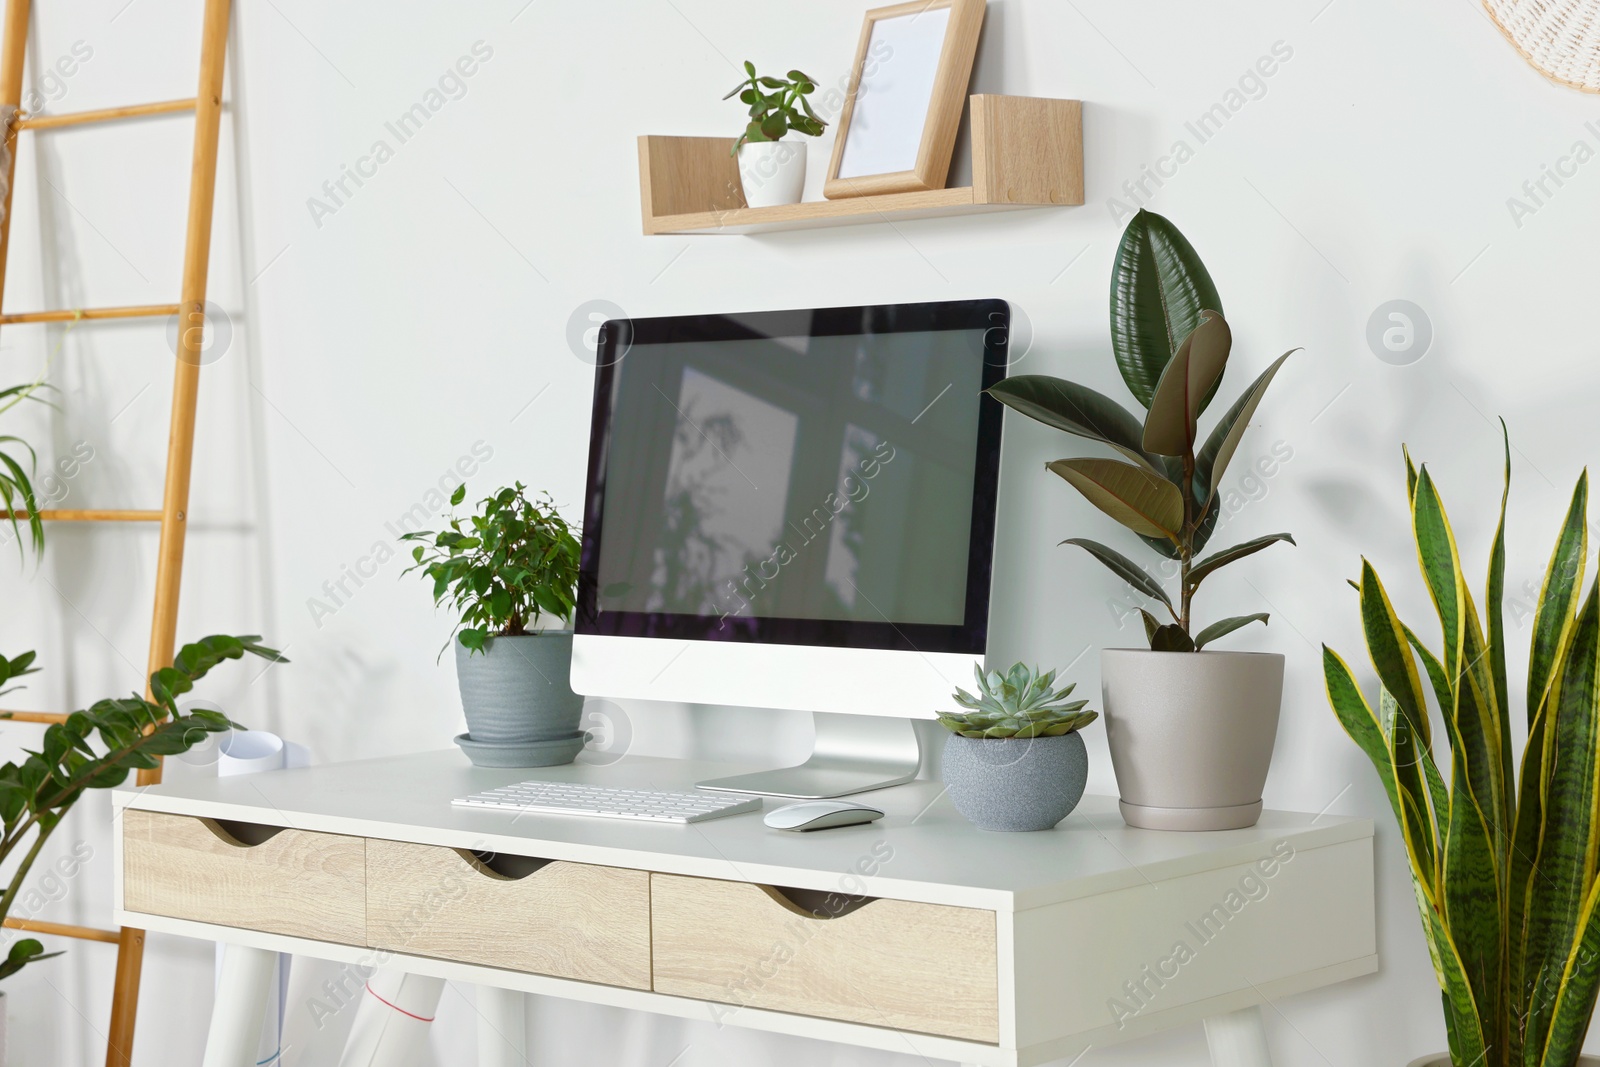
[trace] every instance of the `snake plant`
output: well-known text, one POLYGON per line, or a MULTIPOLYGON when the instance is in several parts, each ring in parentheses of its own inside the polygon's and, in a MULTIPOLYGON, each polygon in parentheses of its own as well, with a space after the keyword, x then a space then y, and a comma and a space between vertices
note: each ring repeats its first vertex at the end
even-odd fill
MULTIPOLYGON (((22 548, 21 523, 26 522, 30 541, 36 553, 44 549, 44 533, 31 480, 36 468, 36 455, 32 447, 15 435, 0 435, 0 522, 9 522, 21 552, 22 548), (21 456, 26 453, 26 462, 21 456)), ((0 414, 34 396, 43 386, 42 379, 0 390, 0 414)))
POLYGON ((1358 589, 1366 643, 1380 686, 1375 711, 1346 662, 1324 645, 1324 672, 1329 699, 1340 721, 1377 770, 1402 833, 1424 931, 1442 998, 1451 1058, 1456 1067, 1573 1067, 1578 1058, 1600 986, 1600 759, 1600 581, 1579 602, 1587 549, 1587 471, 1579 478, 1547 569, 1533 623, 1526 692, 1528 738, 1517 777, 1513 772, 1512 720, 1503 617, 1506 506, 1510 481, 1508 439, 1499 519, 1490 554, 1484 618, 1468 589, 1456 541, 1434 478, 1406 457, 1409 509, 1421 572, 1442 625, 1441 654, 1436 654, 1398 617, 1374 567, 1363 559, 1358 589), (1437 703, 1449 752, 1436 750, 1421 675, 1425 674, 1437 703))
POLYGON ((958 687, 952 698, 969 711, 965 713, 939 713, 938 720, 950 731, 963 737, 992 739, 1027 738, 1066 735, 1087 726, 1097 718, 1097 712, 1084 710, 1088 700, 1068 701, 1075 684, 1059 689, 1054 688, 1055 669, 1042 674, 1019 661, 1004 673, 995 671, 985 675, 981 667, 974 665, 978 694, 974 695, 958 687))
POLYGON ((1045 375, 1012 375, 988 391, 1014 410, 1067 433, 1111 446, 1128 461, 1101 457, 1060 459, 1045 465, 1097 507, 1178 565, 1179 592, 1176 604, 1157 580, 1119 551, 1084 537, 1060 542, 1083 548, 1136 590, 1163 606, 1173 621, 1164 624, 1142 611, 1152 650, 1193 651, 1252 622, 1268 622, 1266 612, 1224 619, 1192 634, 1191 599, 1203 580, 1221 567, 1292 537, 1287 532, 1260 536, 1198 560, 1222 511, 1218 489, 1227 467, 1270 382, 1291 352, 1268 365, 1201 441, 1197 421, 1221 383, 1233 341, 1216 288, 1194 248, 1167 218, 1141 209, 1126 227, 1117 253, 1111 289, 1111 333, 1115 360, 1125 383, 1146 412, 1142 420, 1114 400, 1086 386, 1045 375))

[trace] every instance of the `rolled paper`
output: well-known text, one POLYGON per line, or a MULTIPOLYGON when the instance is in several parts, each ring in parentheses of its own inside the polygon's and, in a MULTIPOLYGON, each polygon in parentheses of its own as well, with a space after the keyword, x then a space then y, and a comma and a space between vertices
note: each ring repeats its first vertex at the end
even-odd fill
POLYGON ((367 981, 339 1067, 400 1067, 413 1063, 429 1043, 429 1028, 435 1016, 445 983, 443 979, 406 973, 394 968, 382 968, 367 981))
MULTIPOLYGON (((290 746, 280 737, 267 731, 233 730, 224 735, 219 744, 215 770, 219 778, 276 770, 284 768, 286 753, 290 747, 304 751, 300 745, 290 746)), ((280 1062, 281 1039, 291 960, 289 954, 280 954, 273 979, 269 987, 267 1009, 256 1062, 259 1067, 276 1067, 280 1062)), ((216 969, 219 978, 221 973, 223 945, 217 946, 216 969)))
POLYGON ((217 764, 217 776, 224 777, 282 769, 285 764, 285 741, 276 735, 266 731, 234 730, 225 735, 219 745, 217 764))

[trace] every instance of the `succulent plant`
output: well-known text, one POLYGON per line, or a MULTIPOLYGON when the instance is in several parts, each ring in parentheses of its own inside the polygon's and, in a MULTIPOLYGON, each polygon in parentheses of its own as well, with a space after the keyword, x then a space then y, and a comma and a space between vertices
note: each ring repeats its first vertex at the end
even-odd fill
POLYGON ((963 737, 993 739, 1059 736, 1077 731, 1095 720, 1098 712, 1084 710, 1088 700, 1067 701, 1076 684, 1058 690, 1053 685, 1057 672, 1053 670, 1043 674, 1019 661, 1004 674, 995 670, 986 675, 980 666, 974 668, 978 691, 976 696, 958 687, 952 698, 968 711, 964 713, 940 713, 937 718, 947 729, 963 737))

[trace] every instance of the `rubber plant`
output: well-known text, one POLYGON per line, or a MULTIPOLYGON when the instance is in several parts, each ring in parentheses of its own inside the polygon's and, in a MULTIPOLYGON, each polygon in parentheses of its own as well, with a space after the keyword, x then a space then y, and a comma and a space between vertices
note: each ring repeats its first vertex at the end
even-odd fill
MULTIPOLYGON (((28 750, 25 761, 0 764, 0 866, 21 850, 21 856, 0 899, 0 921, 9 913, 46 841, 86 790, 111 788, 124 783, 130 771, 159 766, 159 757, 183 754, 213 734, 236 727, 223 713, 198 707, 181 708, 177 701, 217 664, 250 654, 275 662, 288 662, 279 652, 261 645, 257 636, 214 635, 180 649, 171 667, 159 669, 149 677, 149 699, 136 695, 102 700, 46 728, 40 750, 28 750)), ((28 938, 14 942, 0 964, 0 980, 26 965, 61 953, 45 953, 39 940, 28 938)), ((8 682, 35 672, 33 651, 8 659, 0 654, 0 696, 8 682)))
POLYGON ((1343 727, 1373 762, 1402 833, 1422 924, 1442 998, 1451 1061, 1459 1067, 1570 1067, 1577 1063, 1600 985, 1600 827, 1597 747, 1600 737, 1600 584, 1592 584, 1580 601, 1587 548, 1587 471, 1579 477, 1549 562, 1533 621, 1526 690, 1527 734, 1519 778, 1514 775, 1504 622, 1505 520, 1510 481, 1509 442, 1506 438, 1504 488, 1490 554, 1483 617, 1468 588, 1457 543, 1435 480, 1405 456, 1409 509, 1418 562, 1442 628, 1438 654, 1398 617, 1374 566, 1363 559, 1358 587, 1365 640, 1379 684, 1375 711, 1346 661, 1324 645, 1324 671, 1329 700, 1343 727), (1434 696, 1448 751, 1436 747, 1422 676, 1434 696))
POLYGON ((1202 440, 1197 422, 1221 384, 1233 341, 1216 288, 1196 251, 1168 219, 1141 209, 1125 229, 1116 255, 1110 302, 1112 349, 1121 377, 1145 412, 1142 419, 1114 400, 1086 386, 1047 375, 1013 375, 987 390, 1005 405, 1044 424, 1114 448, 1123 458, 1066 458, 1047 463, 1047 469, 1068 482, 1090 502, 1177 565, 1179 584, 1176 602, 1157 579, 1117 550, 1085 537, 1061 541, 1084 549, 1140 593, 1156 601, 1172 620, 1164 623, 1141 609, 1151 650, 1191 652, 1252 622, 1268 623, 1268 613, 1225 618, 1193 633, 1192 598, 1203 581, 1220 568, 1279 542, 1295 543, 1290 533, 1264 535, 1198 559, 1221 514, 1220 482, 1269 384, 1292 351, 1280 356, 1258 376, 1202 440))

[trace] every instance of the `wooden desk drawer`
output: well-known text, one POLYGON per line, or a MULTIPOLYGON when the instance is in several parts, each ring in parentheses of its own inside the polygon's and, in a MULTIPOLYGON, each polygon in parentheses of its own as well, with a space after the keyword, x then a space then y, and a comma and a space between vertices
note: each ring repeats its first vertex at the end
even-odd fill
POLYGON ((471 852, 450 848, 373 839, 368 841, 368 943, 377 948, 637 989, 650 988, 649 877, 648 872, 559 861, 547 862, 510 857, 483 860, 471 852))
POLYGON ((354 945, 365 944, 365 841, 360 838, 280 828, 217 822, 206 819, 129 809, 122 815, 124 907, 133 911, 354 945))
POLYGON ((870 900, 853 911, 838 908, 842 897, 827 895, 804 908, 776 889, 753 884, 654 873, 651 877, 654 989, 662 993, 986 1042, 998 1042, 998 996, 995 916, 993 912, 885 899, 870 900))

